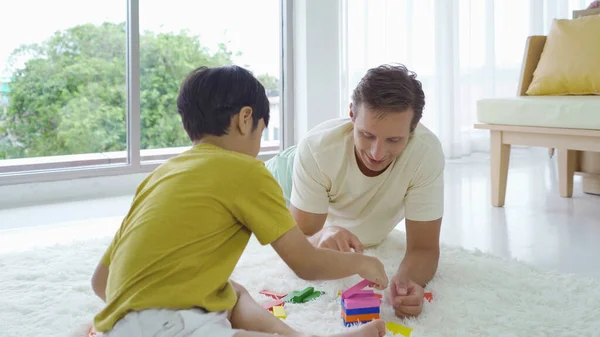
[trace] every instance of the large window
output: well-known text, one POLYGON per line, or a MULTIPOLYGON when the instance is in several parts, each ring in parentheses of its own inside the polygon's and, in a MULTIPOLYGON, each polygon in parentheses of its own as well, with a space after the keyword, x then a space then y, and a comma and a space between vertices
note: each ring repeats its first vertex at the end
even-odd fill
POLYGON ((276 151, 280 148, 281 110, 281 0, 248 1, 244 0, 143 0, 108 0, 100 2, 69 0, 4 1, 0 7, 2 14, 0 26, 3 38, 0 44, 0 184, 26 180, 14 176, 49 174, 49 170, 64 171, 77 166, 79 176, 82 169, 136 171, 146 162, 166 159, 189 147, 190 142, 182 128, 176 105, 178 89, 185 75, 195 67, 236 64, 251 70, 265 86, 271 103, 271 124, 263 136, 263 151, 276 151))

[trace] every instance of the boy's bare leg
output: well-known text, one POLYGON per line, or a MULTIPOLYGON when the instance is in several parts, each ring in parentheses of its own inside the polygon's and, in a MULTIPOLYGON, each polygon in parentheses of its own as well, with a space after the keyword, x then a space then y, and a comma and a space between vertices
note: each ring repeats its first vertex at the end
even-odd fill
MULTIPOLYGON (((235 307, 229 314, 229 319, 234 329, 247 330, 236 333, 235 337, 257 337, 268 336, 275 334, 292 337, 306 337, 311 335, 294 330, 278 318, 258 304, 251 296, 244 287, 237 283, 232 281, 234 287, 238 296, 238 300, 235 307)), ((364 325, 357 329, 352 329, 344 333, 334 335, 331 337, 381 337, 385 335, 385 323, 381 320, 377 320, 364 325)))

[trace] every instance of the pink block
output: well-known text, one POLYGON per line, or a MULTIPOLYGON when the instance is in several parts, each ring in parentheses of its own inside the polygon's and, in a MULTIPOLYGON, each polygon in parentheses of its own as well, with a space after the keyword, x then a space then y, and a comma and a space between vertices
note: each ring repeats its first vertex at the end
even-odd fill
POLYGON ((372 284, 371 282, 365 279, 360 282, 349 288, 343 292, 342 293, 342 298, 348 298, 355 294, 359 292, 364 288, 372 284))
POLYGON ((344 300, 344 307, 347 309, 357 309, 366 308, 379 307, 381 303, 381 301, 378 297, 372 296, 374 297, 369 297, 361 298, 363 297, 355 298, 349 298, 344 300))
MULTIPOLYGON (((356 293, 353 294, 349 297, 347 297, 348 298, 353 298, 362 297, 360 298, 366 297, 370 297, 375 296, 375 292, 372 290, 361 290, 356 293)), ((346 299, 346 298, 342 292, 342 299, 346 299)))

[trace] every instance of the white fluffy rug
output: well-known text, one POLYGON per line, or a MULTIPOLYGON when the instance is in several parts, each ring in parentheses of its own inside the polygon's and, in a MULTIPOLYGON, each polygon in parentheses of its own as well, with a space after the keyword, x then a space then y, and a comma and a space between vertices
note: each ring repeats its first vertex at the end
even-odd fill
MULTIPOLYGON (((386 301, 382 308, 382 318, 400 323, 413 328, 412 337, 433 336, 600 336, 600 284, 594 280, 540 271, 516 261, 503 260, 480 253, 444 246, 438 273, 427 289, 435 294, 433 303, 426 302, 423 313, 418 319, 402 320, 396 319, 386 301)), ((91 320, 95 312, 101 308, 101 303, 91 292, 89 280, 95 266, 110 238, 0 256, 0 335, 4 337, 41 336, 67 336, 79 326, 91 320)), ((307 282, 297 279, 278 258, 270 246, 262 247, 252 239, 233 277, 246 286, 260 303, 270 300, 257 293, 263 288, 284 293, 310 286, 328 293, 315 301, 303 304, 286 304, 287 323, 296 328, 320 335, 345 330, 340 317, 337 291, 348 287, 360 280, 356 278, 326 282, 307 282)), ((366 253, 378 255, 385 263, 391 277, 404 253, 404 233, 395 232, 379 247, 366 253)))

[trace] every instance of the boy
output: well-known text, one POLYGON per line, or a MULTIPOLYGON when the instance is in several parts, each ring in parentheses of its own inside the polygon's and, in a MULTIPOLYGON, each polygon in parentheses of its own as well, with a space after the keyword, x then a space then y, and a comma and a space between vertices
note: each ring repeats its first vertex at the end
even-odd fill
MULTIPOLYGON (((264 87, 246 70, 236 66, 200 68, 192 72, 182 84, 177 103, 184 127, 194 145, 191 149, 161 165, 142 182, 138 188, 129 212, 96 269, 92 281, 93 290, 107 305, 94 319, 95 329, 111 337, 132 336, 178 336, 235 337, 280 335, 299 336, 304 334, 293 330, 256 303, 244 288, 228 279, 253 233, 262 245, 270 244, 287 265, 301 278, 308 280, 326 280, 342 278, 357 274, 369 280, 379 289, 387 288, 388 280, 382 263, 374 257, 313 247, 298 227, 286 206, 281 188, 261 161, 257 160, 262 132, 269 122, 269 106, 264 87)), ((384 321, 378 320, 338 336, 383 336, 385 332, 384 321)))

